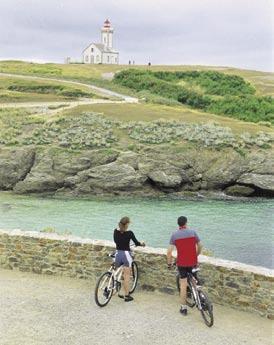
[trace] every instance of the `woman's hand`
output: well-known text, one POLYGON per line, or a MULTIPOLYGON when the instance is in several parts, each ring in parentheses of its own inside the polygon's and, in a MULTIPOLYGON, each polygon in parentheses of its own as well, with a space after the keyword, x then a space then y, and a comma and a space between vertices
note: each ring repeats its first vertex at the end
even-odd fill
POLYGON ((144 247, 146 246, 145 242, 141 242, 141 246, 144 247))

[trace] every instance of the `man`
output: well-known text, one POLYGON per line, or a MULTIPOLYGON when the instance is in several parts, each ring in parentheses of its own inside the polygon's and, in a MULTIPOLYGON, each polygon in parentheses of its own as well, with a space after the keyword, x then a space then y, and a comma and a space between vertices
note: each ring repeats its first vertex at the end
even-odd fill
POLYGON ((179 229, 173 233, 170 240, 170 244, 167 251, 167 264, 170 269, 172 265, 172 253, 175 246, 177 250, 177 260, 176 262, 178 269, 180 277, 180 297, 181 303, 180 314, 187 315, 186 297, 187 285, 187 273, 192 271, 193 267, 197 265, 198 259, 197 261, 198 256, 201 252, 202 246, 199 238, 196 232, 192 230, 187 227, 187 218, 183 216, 178 218, 178 223, 179 229))

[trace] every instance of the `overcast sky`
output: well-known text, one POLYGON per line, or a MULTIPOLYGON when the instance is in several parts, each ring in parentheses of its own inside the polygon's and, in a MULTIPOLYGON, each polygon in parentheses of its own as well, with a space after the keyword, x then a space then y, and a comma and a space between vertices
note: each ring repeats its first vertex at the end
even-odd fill
POLYGON ((114 47, 120 51, 120 63, 128 63, 129 59, 141 64, 150 61, 154 64, 198 64, 231 66, 268 71, 272 70, 271 65, 271 12, 274 0, 109 0, 0 0, 0 59, 19 59, 41 61, 63 62, 66 56, 81 60, 81 52, 90 42, 100 42, 100 29, 104 20, 109 18, 114 28, 114 47))

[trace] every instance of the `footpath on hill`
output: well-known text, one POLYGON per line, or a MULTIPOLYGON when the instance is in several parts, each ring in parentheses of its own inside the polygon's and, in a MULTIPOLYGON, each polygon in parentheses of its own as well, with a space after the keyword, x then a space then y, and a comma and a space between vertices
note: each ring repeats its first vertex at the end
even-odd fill
POLYGON ((25 75, 6 73, 0 73, 0 76, 13 77, 22 79, 39 80, 43 80, 54 81, 58 82, 65 83, 72 85, 80 86, 84 86, 88 88, 92 91, 94 91, 103 96, 117 97, 118 98, 122 99, 124 102, 129 103, 138 103, 138 99, 137 98, 126 95, 112 91, 111 90, 96 86, 91 84, 62 79, 47 77, 25 75))
POLYGON ((126 303, 115 295, 106 308, 100 308, 95 305, 93 297, 94 288, 90 281, 34 274, 25 272, 13 271, 0 269, 0 345, 9 345, 114 345, 118 344, 143 345, 172 344, 207 345, 256 345, 261 344, 268 345, 272 344, 272 322, 259 316, 216 305, 214 306, 215 324, 212 328, 207 328, 197 310, 191 310, 186 318, 178 313, 178 296, 144 292, 135 292, 135 302, 126 303))

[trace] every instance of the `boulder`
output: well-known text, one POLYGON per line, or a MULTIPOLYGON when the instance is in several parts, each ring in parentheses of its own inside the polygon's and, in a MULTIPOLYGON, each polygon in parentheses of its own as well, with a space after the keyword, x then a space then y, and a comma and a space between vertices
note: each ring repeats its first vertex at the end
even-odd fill
POLYGON ((60 188, 65 184, 70 185, 68 181, 73 178, 78 172, 89 169, 92 166, 99 164, 104 164, 115 160, 119 153, 113 153, 106 150, 102 150, 86 151, 78 153, 70 152, 54 148, 42 150, 37 153, 34 164, 31 170, 24 180, 17 183, 13 190, 17 193, 33 193, 50 192, 55 191, 60 188))
POLYGON ((232 186, 227 187, 224 191, 227 195, 232 196, 243 196, 247 197, 252 195, 254 193, 255 189, 248 186, 238 185, 237 184, 232 186))
POLYGON ((84 171, 80 174, 79 179, 81 179, 75 182, 80 184, 77 185, 77 189, 82 192, 96 192, 103 191, 111 193, 113 191, 128 191, 137 189, 141 188, 147 179, 146 177, 138 172, 130 165, 114 162, 112 163, 92 168, 84 171))
POLYGON ((253 186, 268 192, 274 193, 274 175, 267 175, 252 173, 246 173, 241 176, 237 181, 239 183, 248 185, 253 186))
POLYGON ((192 177, 193 171, 190 167, 189 163, 184 160, 176 156, 177 155, 167 154, 155 154, 152 158, 151 154, 149 155, 140 157, 138 163, 138 169, 141 174, 146 175, 149 179, 154 184, 160 188, 169 189, 176 189, 185 184, 192 184, 192 177))
POLYGON ((166 171, 160 170, 156 170, 149 173, 148 176, 150 179, 151 180, 157 185, 168 188, 174 188, 179 187, 182 181, 182 177, 179 173, 173 172, 167 173, 166 171))
POLYGON ((4 149, 0 149, 0 190, 8 190, 12 189, 17 182, 24 179, 25 177, 31 169, 34 163, 35 154, 35 150, 32 148, 20 148, 12 149, 6 148, 4 149))
POLYGON ((274 155, 272 149, 271 151, 262 153, 263 152, 258 152, 250 154, 247 158, 248 162, 248 170, 247 172, 258 174, 267 175, 273 175, 274 173, 274 155))
POLYGON ((127 151, 125 152, 121 152, 116 161, 119 164, 126 164, 132 167, 136 170, 138 169, 138 167, 139 155, 136 153, 131 151, 127 151))
POLYGON ((203 182, 202 187, 206 189, 211 189, 213 190, 222 189, 231 184, 236 183, 237 179, 247 170, 247 163, 244 158, 237 153, 232 151, 227 154, 223 153, 216 157, 211 163, 207 170, 202 174, 203 176, 202 178, 203 182))

